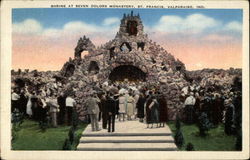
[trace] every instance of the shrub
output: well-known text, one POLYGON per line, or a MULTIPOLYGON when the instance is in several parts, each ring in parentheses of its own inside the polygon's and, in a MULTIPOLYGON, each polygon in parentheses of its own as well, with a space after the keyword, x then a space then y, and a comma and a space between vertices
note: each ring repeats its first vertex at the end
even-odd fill
POLYGON ((228 105, 225 116, 225 132, 227 135, 231 135, 235 133, 234 117, 233 116, 234 111, 234 107, 231 103, 230 105, 228 105))
POLYGON ((242 149, 242 132, 240 131, 238 131, 235 145, 235 149, 238 151, 241 151, 242 149))
POLYGON ((199 118, 198 126, 199 128, 199 132, 200 136, 205 136, 207 135, 207 131, 209 131, 211 125, 208 119, 207 114, 203 112, 203 114, 202 112, 199 118))
POLYGON ((72 143, 73 145, 75 135, 75 131, 73 127, 71 127, 68 134, 69 140, 71 145, 72 143))
POLYGON ((186 151, 194 151, 195 149, 194 150, 194 145, 192 143, 188 143, 186 147, 186 151))
POLYGON ((182 147, 184 143, 184 139, 181 129, 177 129, 174 139, 175 140, 175 144, 179 147, 177 148, 181 148, 182 147))
POLYGON ((176 122, 175 126, 177 130, 180 129, 181 125, 180 120, 178 114, 176 117, 176 122))
POLYGON ((72 118, 72 126, 75 131, 79 123, 78 114, 76 110, 77 109, 73 109, 72 118))
POLYGON ((63 146, 63 150, 71 150, 71 145, 69 139, 66 139, 63 146))

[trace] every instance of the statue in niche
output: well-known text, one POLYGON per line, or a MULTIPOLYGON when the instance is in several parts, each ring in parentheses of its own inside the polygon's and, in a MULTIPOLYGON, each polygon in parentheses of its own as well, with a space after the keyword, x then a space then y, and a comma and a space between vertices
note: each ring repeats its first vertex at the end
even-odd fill
POLYGON ((136 36, 137 34, 137 22, 135 21, 128 21, 127 24, 127 31, 129 34, 129 36, 134 35, 136 36))

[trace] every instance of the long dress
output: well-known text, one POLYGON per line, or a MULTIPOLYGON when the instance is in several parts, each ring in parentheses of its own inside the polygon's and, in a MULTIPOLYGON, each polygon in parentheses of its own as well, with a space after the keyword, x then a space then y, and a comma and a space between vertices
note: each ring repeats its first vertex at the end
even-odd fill
POLYGON ((30 116, 32 116, 32 108, 31 110, 32 106, 31 99, 31 95, 29 95, 28 100, 27 106, 26 109, 26 113, 30 116))
POLYGON ((140 96, 138 101, 137 104, 137 117, 140 118, 144 118, 144 106, 146 99, 145 97, 140 96))
POLYGON ((160 113, 159 117, 159 121, 162 122, 167 122, 168 118, 167 105, 165 98, 162 96, 160 96, 158 100, 159 104, 159 113, 160 113))
POLYGON ((151 116, 151 108, 150 110, 149 106, 152 102, 152 98, 148 98, 150 99, 147 99, 145 103, 146 103, 146 123, 148 124, 152 123, 151 116))
POLYGON ((119 99, 119 113, 125 113, 126 111, 126 100, 125 96, 120 96, 119 99))
POLYGON ((131 96, 129 96, 127 100, 127 114, 128 116, 132 116, 134 113, 134 106, 135 104, 134 103, 135 101, 133 97, 131 96))
POLYGON ((155 98, 152 102, 153 104, 153 105, 151 109, 151 123, 159 123, 159 104, 155 98))

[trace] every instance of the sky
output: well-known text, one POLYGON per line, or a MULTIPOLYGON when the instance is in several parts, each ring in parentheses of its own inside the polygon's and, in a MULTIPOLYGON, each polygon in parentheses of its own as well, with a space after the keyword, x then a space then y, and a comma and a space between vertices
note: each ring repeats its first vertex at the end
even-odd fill
MULTIPOLYGON (((124 13, 129 14, 132 9, 114 9, 108 8, 104 9, 82 8, 38 8, 26 9, 12 9, 12 69, 36 69, 41 71, 54 70, 60 70, 69 57, 74 57, 74 49, 79 38, 85 35, 97 46, 105 43, 114 38, 119 29, 120 21, 124 13)), ((242 68, 242 10, 238 9, 144 9, 133 9, 134 15, 140 14, 144 27, 144 32, 148 34, 148 37, 163 47, 169 52, 184 63, 187 70, 194 70, 206 68, 218 68, 227 69, 231 67, 238 68, 242 68)))

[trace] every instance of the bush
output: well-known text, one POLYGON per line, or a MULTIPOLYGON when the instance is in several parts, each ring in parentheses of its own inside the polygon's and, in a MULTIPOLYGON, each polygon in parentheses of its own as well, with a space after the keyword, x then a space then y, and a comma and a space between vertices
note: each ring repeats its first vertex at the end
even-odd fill
POLYGON ((176 122, 175 126, 177 130, 180 129, 181 125, 180 120, 178 114, 176 117, 176 122))
POLYGON ((71 150, 71 145, 69 139, 66 139, 63 146, 63 150, 71 150))
POLYGON ((242 133, 240 130, 237 135, 235 146, 235 148, 237 151, 241 151, 242 149, 242 133))
POLYGON ((68 134, 70 144, 73 144, 75 135, 75 131, 73 127, 71 127, 68 134))
POLYGON ((177 148, 181 148, 182 147, 184 143, 184 139, 181 129, 177 129, 174 139, 175 140, 175 144, 179 147, 177 148))
POLYGON ((75 131, 79 123, 78 114, 76 110, 77 109, 73 109, 72 118, 72 126, 75 131))
POLYGON ((192 143, 188 143, 186 147, 186 151, 194 151, 195 149, 194 150, 194 145, 192 143))
POLYGON ((211 126, 210 122, 209 121, 206 113, 202 112, 199 118, 198 126, 199 128, 199 132, 200 136, 206 136, 207 134, 207 130, 208 132, 211 126))
POLYGON ((227 108, 225 116, 225 132, 227 135, 231 135, 235 133, 234 116, 233 118, 234 108, 233 104, 230 104, 227 108))

